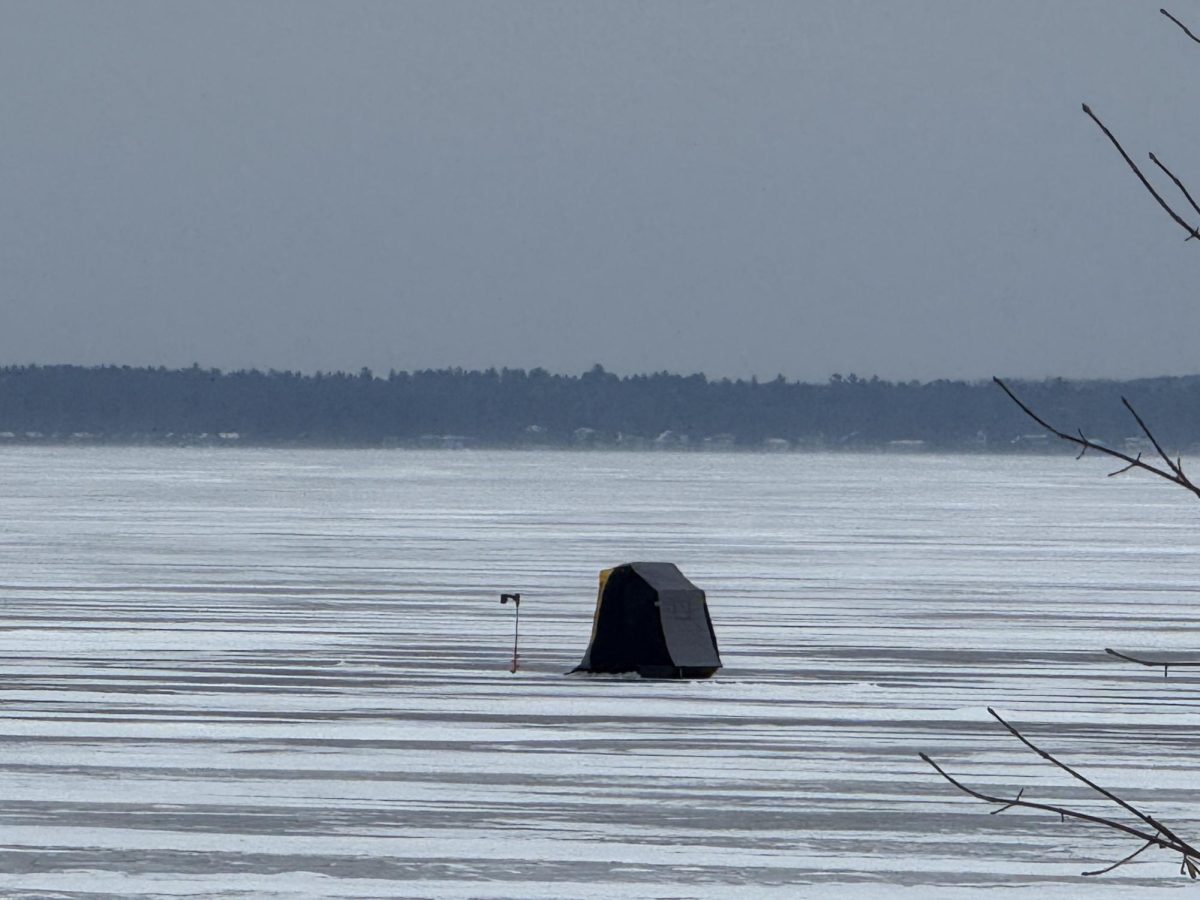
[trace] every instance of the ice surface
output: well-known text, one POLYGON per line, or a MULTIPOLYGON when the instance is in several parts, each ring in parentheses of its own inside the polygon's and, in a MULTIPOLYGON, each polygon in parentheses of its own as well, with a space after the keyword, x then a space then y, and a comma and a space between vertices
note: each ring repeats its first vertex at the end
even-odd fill
POLYGON ((916 756, 925 750, 974 782, 1043 799, 1095 805, 1071 783, 1004 736, 983 710, 991 704, 1070 761, 1192 837, 1199 837, 1197 673, 1143 669, 1105 657, 1104 646, 1200 657, 1195 597, 1198 511, 1184 492, 1132 476, 1107 481, 1099 464, 1062 457, 380 452, 6 448, 0 456, 6 515, 0 525, 0 897, 179 897, 684 898, 1036 896, 1040 900, 1185 888, 1168 856, 1151 854, 1097 881, 1078 874, 1137 848, 1116 835, 1015 810, 996 817, 940 781, 916 756), (711 682, 677 683, 564 675, 587 646, 598 570, 621 561, 671 559, 707 594, 726 667, 711 682), (513 615, 498 593, 522 592, 522 672, 508 674, 513 615))

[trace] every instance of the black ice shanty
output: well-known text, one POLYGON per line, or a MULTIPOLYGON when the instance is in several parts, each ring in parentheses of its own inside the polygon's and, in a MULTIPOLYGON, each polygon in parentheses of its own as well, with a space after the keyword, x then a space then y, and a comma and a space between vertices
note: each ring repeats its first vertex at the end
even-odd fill
POLYGON ((636 672, 646 678, 707 678, 721 667, 716 638, 707 607, 705 593, 689 581, 674 564, 659 562, 633 562, 602 571, 599 578, 599 590, 590 643, 582 661, 572 672, 615 673, 636 672))

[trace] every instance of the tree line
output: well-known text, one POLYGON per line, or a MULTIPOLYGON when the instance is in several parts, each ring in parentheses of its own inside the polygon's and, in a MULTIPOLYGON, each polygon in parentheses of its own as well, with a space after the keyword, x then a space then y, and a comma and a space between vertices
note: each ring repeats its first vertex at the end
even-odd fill
MULTIPOLYGON (((0 367, 0 441, 71 440, 163 443, 226 440, 259 445, 367 446, 573 446, 855 449, 875 447, 1008 450, 1043 447, 1046 440, 989 381, 898 382, 838 374, 823 383, 719 379, 662 372, 621 377, 598 365, 579 375, 552 374, 543 369, 438 370, 304 374, 289 371, 111 366, 31 365, 0 367)), ((1009 381, 1045 415, 1084 427, 1090 440, 1124 447, 1137 437, 1118 400, 1127 395, 1147 417, 1172 425, 1163 441, 1180 449, 1200 442, 1200 375, 1128 381, 1009 381)))

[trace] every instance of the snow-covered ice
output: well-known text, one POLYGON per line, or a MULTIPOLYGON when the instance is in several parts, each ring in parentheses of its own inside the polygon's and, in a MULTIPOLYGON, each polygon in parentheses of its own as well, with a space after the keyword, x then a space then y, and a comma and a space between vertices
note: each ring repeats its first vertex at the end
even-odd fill
POLYGON ((1105 657, 1104 646, 1200 658, 1195 596, 1200 511, 1184 492, 1134 476, 1108 480, 1101 463, 1056 457, 522 453, 6 448, 0 456, 5 515, 0 527, 0 897, 272 897, 592 898, 957 897, 996 892, 1047 900, 1184 889, 1177 862, 1155 853, 1098 880, 1079 875, 1137 848, 1117 835, 1015 809, 997 817, 942 782, 916 756, 924 750, 969 780, 1001 792, 1102 807, 1006 736, 984 712, 990 704, 1066 759, 1192 837, 1200 837, 1197 672, 1147 670, 1105 657), (634 559, 670 559, 707 592, 726 667, 710 682, 679 683, 564 675, 586 648, 599 568, 634 559), (498 593, 522 592, 522 671, 508 674, 513 615, 498 593))

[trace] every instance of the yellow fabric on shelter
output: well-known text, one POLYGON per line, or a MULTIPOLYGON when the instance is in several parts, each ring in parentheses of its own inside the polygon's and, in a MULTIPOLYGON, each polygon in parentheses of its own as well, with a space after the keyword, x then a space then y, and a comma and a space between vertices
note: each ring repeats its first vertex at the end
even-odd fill
POLYGON ((599 574, 599 583, 597 599, 594 614, 589 648, 596 637, 596 631, 600 616, 600 611, 602 606, 604 593, 607 581, 613 570, 614 569, 611 568, 602 570, 599 574))

